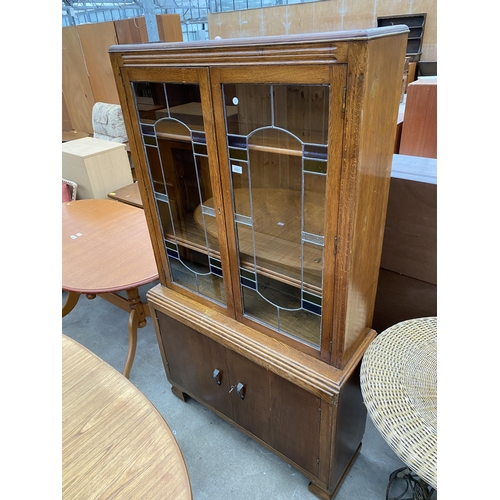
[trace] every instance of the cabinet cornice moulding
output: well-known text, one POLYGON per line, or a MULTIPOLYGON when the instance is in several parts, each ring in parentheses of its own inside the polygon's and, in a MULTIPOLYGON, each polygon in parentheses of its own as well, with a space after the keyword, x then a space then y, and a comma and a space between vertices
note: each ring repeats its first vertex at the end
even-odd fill
POLYGON ((338 369, 257 331, 196 302, 170 289, 158 285, 147 292, 150 306, 232 350, 240 354, 261 366, 290 381, 331 404, 336 404, 341 387, 354 371, 368 345, 377 334, 372 329, 343 370, 338 369))
POLYGON ((343 63, 347 61, 348 53, 348 41, 364 42, 384 36, 397 35, 408 32, 408 28, 404 25, 375 30, 372 29, 329 33, 313 33, 289 36, 255 37, 221 40, 213 40, 209 42, 180 42, 150 44, 116 45, 109 48, 111 54, 120 52, 123 66, 129 67, 181 65, 185 66, 217 64, 217 66, 255 64, 255 57, 259 57, 259 64, 278 64, 283 65, 343 63))

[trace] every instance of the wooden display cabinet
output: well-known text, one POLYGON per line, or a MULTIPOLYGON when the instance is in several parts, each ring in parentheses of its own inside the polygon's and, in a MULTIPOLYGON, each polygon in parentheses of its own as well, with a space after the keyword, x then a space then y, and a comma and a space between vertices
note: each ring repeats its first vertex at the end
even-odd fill
POLYGON ((110 53, 161 282, 147 293, 168 380, 179 397, 191 396, 296 467, 311 479, 310 490, 321 498, 332 498, 360 448, 366 417, 359 386, 358 369, 365 349, 376 334, 371 327, 380 260, 408 27, 399 26, 355 31, 200 42, 112 46, 110 53), (149 97, 159 106, 154 116, 142 114, 137 103, 149 97))

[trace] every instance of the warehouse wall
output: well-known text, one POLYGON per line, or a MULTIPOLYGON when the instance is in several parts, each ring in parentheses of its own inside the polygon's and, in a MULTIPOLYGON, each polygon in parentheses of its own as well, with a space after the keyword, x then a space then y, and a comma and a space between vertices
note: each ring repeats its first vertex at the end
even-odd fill
MULTIPOLYGON (((119 99, 108 52, 109 46, 117 44, 143 43, 148 41, 148 34, 144 17, 66 27, 62 27, 62 131, 68 131, 75 130, 93 135, 92 118, 92 109, 96 101, 114 104, 119 104, 119 99)), ((179 14, 156 15, 159 35, 161 41, 183 41, 179 14)))
POLYGON ((208 14, 209 37, 236 38, 271 35, 293 34, 371 28, 377 26, 377 17, 427 13, 423 42, 421 61, 437 61, 437 0, 325 0, 318 2, 213 14, 208 14))

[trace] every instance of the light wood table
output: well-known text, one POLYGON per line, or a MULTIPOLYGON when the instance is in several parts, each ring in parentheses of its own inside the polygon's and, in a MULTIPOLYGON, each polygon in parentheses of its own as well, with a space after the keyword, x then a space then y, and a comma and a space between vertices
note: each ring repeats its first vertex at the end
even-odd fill
POLYGON ((139 295, 138 287, 155 281, 159 277, 143 210, 123 203, 117 203, 108 199, 91 199, 74 201, 62 204, 62 289, 68 292, 68 298, 62 310, 63 317, 70 313, 83 293, 91 300, 98 295, 126 311, 130 313, 128 325, 128 353, 123 373, 128 378, 135 354, 137 339, 137 329, 146 326, 146 316, 150 316, 148 304, 143 304, 139 295), (126 292, 127 298, 121 296, 117 292, 126 292))
POLYGON ((162 416, 145 396, 131 383, 112 367, 75 341, 63 335, 62 342, 62 500, 117 498, 121 500, 160 499, 191 500, 192 496, 190 481, 184 460, 175 438, 162 416))

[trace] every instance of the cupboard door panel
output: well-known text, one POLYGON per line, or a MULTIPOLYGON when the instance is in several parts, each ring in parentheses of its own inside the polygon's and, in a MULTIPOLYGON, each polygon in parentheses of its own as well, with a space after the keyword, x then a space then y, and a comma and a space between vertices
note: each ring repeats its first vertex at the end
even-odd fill
POLYGON ((320 402, 319 398, 236 353, 228 349, 227 358, 231 373, 231 383, 235 386, 232 393, 234 421, 300 466, 312 474, 317 474, 319 453, 320 423, 320 402), (244 400, 236 391, 239 383, 244 385, 244 400))
POLYGON ((240 355, 227 349, 227 358, 230 371, 230 376, 231 384, 234 388, 231 394, 231 398, 233 403, 233 418, 235 422, 262 440, 269 443, 271 434, 270 429, 272 424, 270 411, 271 407, 271 400, 269 382, 269 372, 263 368, 240 355), (239 384, 243 384, 244 399, 241 398, 237 390, 239 384))
POLYGON ((228 395, 230 389, 229 380, 229 373, 226 362, 226 349, 219 344, 190 328, 158 312, 158 320, 168 366, 168 378, 171 383, 179 386, 190 394, 216 409, 228 417, 232 417, 231 401, 228 395))

